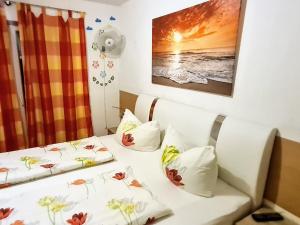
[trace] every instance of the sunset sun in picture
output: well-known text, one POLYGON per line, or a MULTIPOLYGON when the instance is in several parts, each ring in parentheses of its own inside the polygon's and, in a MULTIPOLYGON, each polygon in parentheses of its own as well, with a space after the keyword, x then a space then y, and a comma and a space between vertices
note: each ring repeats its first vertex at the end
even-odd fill
POLYGON ((175 32, 174 31, 173 36, 175 42, 180 42, 182 40, 182 36, 179 32, 175 32))

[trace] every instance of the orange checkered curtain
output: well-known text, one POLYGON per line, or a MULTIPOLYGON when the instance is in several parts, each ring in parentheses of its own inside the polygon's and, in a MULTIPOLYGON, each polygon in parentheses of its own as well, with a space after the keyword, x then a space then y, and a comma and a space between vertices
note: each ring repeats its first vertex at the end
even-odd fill
POLYGON ((0 152, 3 152, 20 149, 25 147, 25 143, 21 116, 20 107, 16 90, 16 85, 14 77, 10 47, 11 47, 9 31, 8 28, 4 8, 0 7, 0 152))
POLYGON ((74 140, 86 137, 93 135, 89 97, 85 32, 83 15, 79 18, 72 18, 72 14, 70 11, 68 20, 65 22, 59 10, 57 16, 47 16, 44 7, 41 15, 37 17, 32 13, 30 5, 17 3, 19 27, 21 43, 24 56, 25 96, 29 147, 45 145, 52 143, 74 140))

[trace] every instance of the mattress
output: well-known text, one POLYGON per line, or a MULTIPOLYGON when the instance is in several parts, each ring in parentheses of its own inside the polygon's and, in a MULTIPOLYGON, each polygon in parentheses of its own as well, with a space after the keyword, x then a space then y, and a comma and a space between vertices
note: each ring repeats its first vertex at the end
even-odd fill
POLYGON ((228 225, 248 214, 251 206, 251 202, 250 197, 229 185, 220 179, 218 179, 215 192, 214 197, 208 198, 194 195, 174 186, 164 175, 161 169, 160 161, 162 152, 158 150, 154 152, 143 152, 135 151, 124 148, 117 143, 114 135, 100 137, 102 141, 113 153, 118 162, 125 164, 129 164, 133 169, 138 177, 142 177, 151 190, 157 195, 161 202, 165 203, 173 211, 173 215, 156 223, 162 225, 181 225, 185 224, 190 225, 208 225, 212 224, 217 225, 228 225))
MULTIPOLYGON (((158 200, 172 210, 172 214, 159 220, 154 224, 163 225, 229 225, 249 212, 250 208, 250 198, 244 194, 219 179, 216 188, 214 197, 208 198, 197 196, 184 191, 173 185, 164 175, 161 170, 160 163, 161 151, 151 152, 141 152, 129 150, 119 145, 116 141, 114 135, 106 136, 100 138, 102 143, 114 154, 116 160, 108 163, 93 167, 81 169, 35 181, 14 186, 0 191, 0 203, 2 203, 21 195, 25 193, 31 192, 37 188, 42 189, 47 189, 49 185, 54 183, 57 185, 63 184, 68 180, 77 179, 80 177, 93 176, 105 171, 112 170, 118 167, 126 166, 130 165, 138 178, 142 185, 154 194, 158 200)), ((5 207, 0 204, 0 208, 5 207)))

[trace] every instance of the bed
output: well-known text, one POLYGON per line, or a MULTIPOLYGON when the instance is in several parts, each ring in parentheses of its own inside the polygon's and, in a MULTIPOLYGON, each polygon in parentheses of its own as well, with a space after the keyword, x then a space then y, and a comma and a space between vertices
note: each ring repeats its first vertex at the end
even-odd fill
MULTIPOLYGON (((171 124, 192 142, 200 146, 215 143, 219 166, 219 177, 214 197, 208 198, 196 196, 176 187, 169 182, 162 172, 160 167, 161 149, 154 152, 141 152, 129 150, 119 145, 114 135, 100 137, 101 143, 109 149, 114 156, 115 160, 106 164, 74 171, 54 176, 1 190, 0 195, 0 208, 4 202, 14 201, 17 196, 34 196, 32 192, 46 188, 51 184, 64 185, 69 180, 77 180, 81 177, 91 177, 121 168, 132 168, 141 186, 155 197, 156 202, 149 204, 158 208, 156 224, 161 225, 180 225, 184 224, 195 225, 229 225, 260 206, 262 199, 272 147, 276 130, 254 123, 230 117, 226 117, 217 135, 217 140, 212 140, 211 134, 217 118, 218 114, 201 109, 177 103, 160 98, 153 109, 154 96, 140 95, 136 104, 135 114, 144 122, 149 119, 149 114, 153 112, 153 120, 158 120, 161 126, 163 136, 164 129, 171 124)), ((99 217, 98 223, 90 221, 85 224, 102 224, 99 217)), ((130 224, 129 222, 123 223, 102 223, 105 224, 130 224)), ((144 224, 150 224, 154 221, 149 220, 144 224)), ((85 200, 87 208, 90 202, 85 200)), ((30 210, 26 215, 31 217, 30 210)))

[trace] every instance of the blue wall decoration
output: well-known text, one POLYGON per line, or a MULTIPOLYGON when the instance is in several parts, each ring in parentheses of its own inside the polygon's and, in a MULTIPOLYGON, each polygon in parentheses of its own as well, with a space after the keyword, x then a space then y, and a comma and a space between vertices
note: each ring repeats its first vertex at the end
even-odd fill
POLYGON ((110 19, 110 21, 115 21, 117 19, 115 17, 111 16, 110 19))
POLYGON ((101 19, 97 18, 95 20, 96 23, 101 23, 103 21, 101 19))

